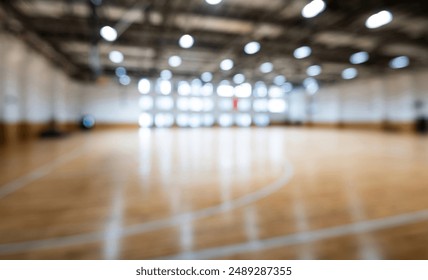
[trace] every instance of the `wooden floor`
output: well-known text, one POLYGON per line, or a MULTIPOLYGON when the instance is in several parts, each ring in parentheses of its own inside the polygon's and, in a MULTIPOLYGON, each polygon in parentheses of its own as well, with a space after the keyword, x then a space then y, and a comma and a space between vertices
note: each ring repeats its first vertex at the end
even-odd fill
POLYGON ((39 141, 0 148, 0 259, 258 259, 428 259, 428 138, 414 135, 327 129, 295 129, 274 127, 245 129, 147 130, 117 130, 74 135, 62 140, 39 141))

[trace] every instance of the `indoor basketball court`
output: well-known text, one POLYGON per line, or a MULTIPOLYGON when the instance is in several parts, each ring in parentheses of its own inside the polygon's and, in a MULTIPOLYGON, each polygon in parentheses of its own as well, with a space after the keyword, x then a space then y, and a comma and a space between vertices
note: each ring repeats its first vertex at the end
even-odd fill
POLYGON ((0 2, 0 257, 5 260, 89 260, 254 259, 333 260, 428 259, 428 16, 428 4, 421 0, 408 1, 260 0, 125 0, 20 0, 0 2))

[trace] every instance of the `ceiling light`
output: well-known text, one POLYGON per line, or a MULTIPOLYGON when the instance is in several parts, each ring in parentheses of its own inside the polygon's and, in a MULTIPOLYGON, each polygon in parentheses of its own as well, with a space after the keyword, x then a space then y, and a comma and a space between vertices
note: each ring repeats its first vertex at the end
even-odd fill
POLYGON ((275 77, 273 81, 275 85, 280 86, 282 86, 286 81, 286 80, 285 76, 281 75, 279 75, 275 77))
POLYGON ((124 57, 122 53, 118 51, 111 51, 109 54, 109 59, 114 63, 119 64, 117 63, 122 63, 124 59, 124 57))
POLYGON ((408 57, 406 56, 400 56, 395 58, 390 61, 389 66, 394 69, 399 69, 404 68, 408 66, 409 66, 410 62, 408 57))
POLYGON ((227 71, 231 70, 234 66, 234 62, 230 59, 226 59, 224 60, 220 63, 220 67, 223 71, 227 71))
POLYGON ((138 84, 138 89, 141 94, 148 94, 150 92, 151 88, 151 84, 149 80, 147 79, 141 79, 138 84))
POLYGON ((308 78, 304 80, 303 84, 307 92, 311 94, 315 94, 319 89, 319 85, 316 79, 312 78, 308 78))
POLYGON ((119 83, 122 85, 126 86, 130 84, 131 82, 131 80, 129 76, 125 75, 121 76, 119 79, 119 83))
POLYGON ((162 72, 161 70, 160 77, 165 80, 170 80, 172 77, 173 76, 171 71, 169 70, 163 70, 162 72))
POLYGON ((324 1, 322 0, 313 0, 304 7, 302 11, 302 16, 306 18, 312 18, 318 15, 324 11, 326 7, 326 5, 324 1))
POLYGON ((179 40, 179 45, 183 48, 187 49, 192 47, 194 44, 194 39, 191 35, 187 34, 185 35, 183 35, 179 40))
POLYGON ((103 26, 105 27, 101 28, 100 35, 106 40, 111 42, 116 40, 118 35, 116 30, 113 28, 109 26, 103 26))
POLYGON ((204 72, 201 76, 202 81, 207 82, 211 82, 213 78, 213 77, 212 73, 208 72, 204 72))
POLYGON ((251 42, 245 45, 244 49, 245 53, 250 55, 255 54, 259 52, 261 48, 260 43, 253 41, 255 42, 251 42))
POLYGON ((378 28, 385 25, 389 23, 393 20, 393 15, 388 11, 384 10, 371 16, 366 20, 366 27, 370 29, 373 29, 378 28))
POLYGON ((294 52, 294 57, 297 59, 302 59, 306 58, 310 56, 312 52, 312 49, 310 47, 306 46, 301 46, 303 47, 297 48, 294 52))
POLYGON ((273 71, 273 64, 269 62, 267 62, 263 63, 260 67, 260 70, 261 72, 267 74, 265 73, 269 73, 273 71))
POLYGON ((233 78, 234 83, 237 84, 242 84, 245 80, 245 76, 242 74, 236 74, 233 78))
POLYGON ((367 62, 369 59, 369 54, 367 52, 363 51, 362 52, 358 52, 352 55, 351 54, 350 61, 353 64, 361 64, 367 62))
POLYGON ((125 73, 127 73, 125 68, 123 67, 118 67, 115 69, 115 73, 117 77, 121 77, 122 76, 127 74, 125 73))
POLYGON ((172 67, 179 67, 181 65, 182 61, 181 57, 177 56, 171 56, 168 61, 169 65, 172 67))
POLYGON ((222 2, 222 0, 205 0, 205 2, 211 5, 216 5, 222 2))
POLYGON ((312 77, 317 76, 321 74, 322 70, 321 66, 317 65, 313 65, 309 67, 308 67, 306 72, 308 76, 312 77))
POLYGON ((358 75, 358 70, 354 68, 348 68, 344 70, 343 70, 342 74, 342 78, 346 80, 350 80, 356 78, 358 75))

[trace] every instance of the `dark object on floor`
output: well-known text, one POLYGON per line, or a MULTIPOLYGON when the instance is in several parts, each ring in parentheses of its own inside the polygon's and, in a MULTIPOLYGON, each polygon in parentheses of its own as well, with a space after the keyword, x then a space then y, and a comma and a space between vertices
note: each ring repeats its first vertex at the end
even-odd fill
POLYGON ((428 132, 428 119, 426 118, 420 117, 419 119, 418 117, 415 123, 415 129, 417 133, 422 134, 427 134, 428 132))
POLYGON ((84 115, 81 119, 79 123, 79 126, 81 130, 88 130, 92 129, 95 125, 95 118, 91 115, 84 115))
POLYGON ((60 138, 64 137, 68 135, 69 134, 57 128, 57 126, 56 122, 52 120, 49 124, 47 129, 43 130, 39 135, 40 138, 60 138))

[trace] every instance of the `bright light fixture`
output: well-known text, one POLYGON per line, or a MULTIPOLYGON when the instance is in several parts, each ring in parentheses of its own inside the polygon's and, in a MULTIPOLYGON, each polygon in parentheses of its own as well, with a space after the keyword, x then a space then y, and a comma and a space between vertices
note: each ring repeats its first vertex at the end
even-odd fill
POLYGON ((353 64, 361 64, 367 62, 369 59, 369 54, 367 52, 363 51, 362 52, 358 52, 352 55, 351 54, 350 61, 353 64))
POLYGON ((207 83, 212 81, 213 77, 212 73, 208 72, 204 72, 201 76, 202 81, 203 81, 207 83))
POLYGON ((249 42, 249 43, 245 45, 244 49, 245 53, 250 55, 255 54, 259 52, 261 48, 260 43, 253 41, 254 42, 249 42))
POLYGON ((130 77, 126 75, 122 75, 119 79, 119 83, 122 85, 126 86, 130 84, 131 83, 131 79, 130 77))
POLYGON ((294 57, 297 59, 303 59, 309 57, 312 53, 312 49, 310 47, 306 46, 301 46, 303 47, 297 48, 294 52, 294 57))
POLYGON ((161 70, 160 77, 165 80, 170 80, 172 77, 172 72, 169 70, 163 70, 162 72, 161 70))
POLYGON ((384 10, 383 10, 371 16, 367 19, 365 24, 367 28, 371 29, 375 29, 390 23, 393 19, 393 16, 391 12, 384 10))
POLYGON ((309 67, 308 67, 306 72, 308 76, 312 77, 317 76, 321 74, 322 70, 321 66, 317 65, 313 65, 309 67))
POLYGON ((348 68, 344 70, 343 70, 342 74, 342 78, 346 80, 350 80, 356 78, 358 75, 358 70, 355 68, 348 68))
POLYGON ((216 5, 222 2, 222 0, 205 0, 205 2, 211 5, 216 5))
POLYGON ((112 42, 116 40, 118 35, 116 30, 113 28, 109 26, 104 26, 100 31, 100 35, 107 41, 112 42))
POLYGON ((273 64, 269 62, 267 62, 263 63, 260 67, 260 70, 261 72, 266 74, 272 72, 273 70, 273 64))
POLYGON ((147 79, 141 79, 138 84, 138 89, 141 94, 148 94, 150 92, 151 88, 151 84, 149 80, 147 79))
POLYGON ((316 79, 312 78, 306 78, 303 83, 304 86, 307 92, 311 94, 315 94, 319 89, 319 85, 316 79))
POLYGON ((306 18, 312 18, 318 15, 324 11, 326 7, 326 5, 324 1, 322 0, 313 0, 304 7, 302 11, 302 16, 306 18))
POLYGON ((280 86, 282 86, 286 81, 286 80, 285 76, 281 75, 279 75, 275 77, 273 81, 275 85, 280 86))
POLYGON ((117 51, 111 51, 109 54, 109 59, 114 63, 119 64, 117 63, 122 63, 124 59, 124 55, 121 52, 117 51))
POLYGON ((194 44, 194 39, 191 35, 187 34, 184 34, 179 40, 179 45, 183 48, 187 49, 192 47, 194 44))
POLYGON ((234 62, 230 59, 226 59, 224 60, 220 63, 220 67, 223 71, 227 71, 231 70, 234 66, 234 62))
POLYGON ((392 69, 401 69, 406 67, 409 66, 410 62, 408 57, 406 56, 400 56, 391 60, 389 64, 392 69))
POLYGON ((168 62, 170 66, 176 68, 174 67, 179 67, 181 65, 182 61, 181 57, 177 56, 171 56, 168 61, 168 62))
POLYGON ((233 78, 234 83, 237 84, 243 84, 241 83, 245 82, 245 76, 242 74, 236 74, 233 78))

